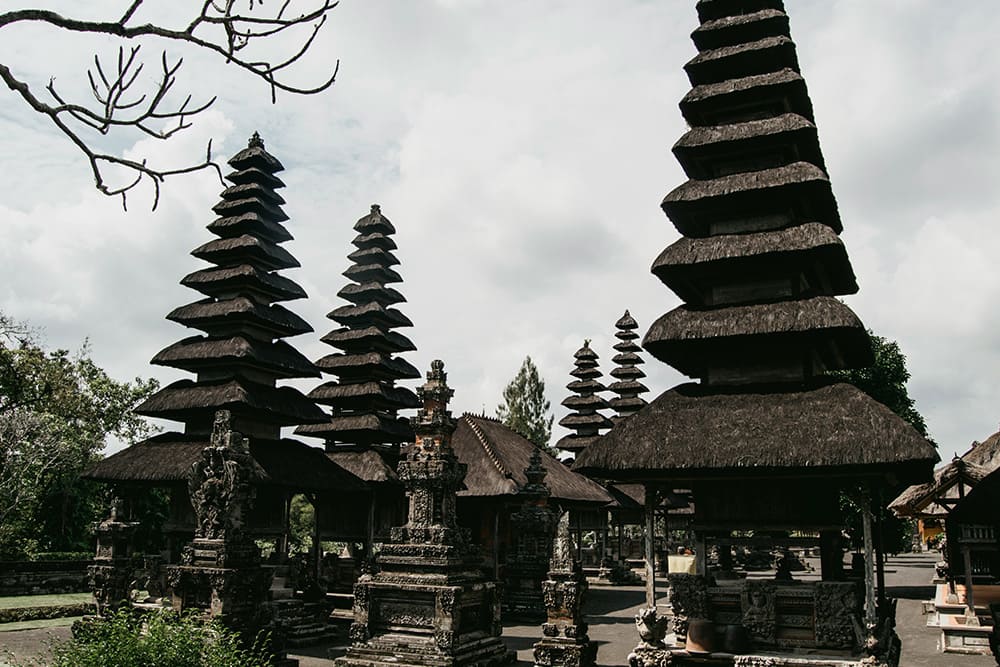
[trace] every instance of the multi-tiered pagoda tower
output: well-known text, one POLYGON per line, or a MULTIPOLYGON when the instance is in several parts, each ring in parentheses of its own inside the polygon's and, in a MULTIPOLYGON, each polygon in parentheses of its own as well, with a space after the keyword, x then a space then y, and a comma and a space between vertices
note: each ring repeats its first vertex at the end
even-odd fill
POLYGON ((419 402, 412 390, 394 385, 399 380, 419 378, 420 372, 408 362, 394 355, 416 349, 410 340, 392 329, 412 326, 412 322, 392 305, 406 301, 402 294, 388 285, 401 282, 402 278, 392 267, 400 263, 392 252, 397 246, 391 237, 396 230, 377 205, 372 205, 370 213, 358 220, 354 227, 358 234, 353 243, 357 249, 347 257, 353 264, 342 274, 353 281, 338 292, 338 296, 351 303, 335 309, 326 316, 341 326, 322 338, 323 342, 341 351, 321 358, 316 364, 323 372, 337 376, 338 381, 325 383, 310 392, 309 398, 331 407, 331 416, 324 423, 302 426, 296 433, 325 438, 328 451, 365 450, 375 448, 398 450, 398 444, 412 440, 413 434, 407 419, 396 416, 399 410, 419 407, 419 402))
POLYGON ((556 444, 557 448, 578 454, 599 436, 601 431, 612 427, 612 422, 599 411, 608 409, 608 402, 598 394, 608 389, 598 380, 602 375, 599 369, 599 357, 590 347, 590 341, 586 340, 583 346, 574 355, 574 370, 570 373, 575 379, 565 386, 574 394, 563 400, 562 405, 570 409, 571 413, 559 421, 559 425, 563 426, 575 432, 561 438, 556 444))
MULTIPOLYGON (((657 319, 642 342, 647 352, 701 382, 675 387, 584 450, 575 466, 603 478, 645 482, 648 512, 654 492, 690 487, 694 499, 699 575, 674 575, 675 628, 683 635, 689 613, 717 623, 740 623, 752 642, 708 662, 733 665, 732 653, 767 653, 768 664, 783 665, 782 651, 801 649, 854 659, 869 653, 866 664, 891 664, 898 659, 898 641, 892 631, 892 608, 876 590, 875 545, 868 540, 865 595, 856 595, 851 583, 838 581, 842 552, 836 543, 843 520, 837 505, 841 492, 855 492, 870 528, 870 499, 891 481, 928 476, 936 455, 931 445, 899 417, 854 387, 825 377, 827 371, 863 367, 873 362, 870 344, 862 323, 838 297, 858 289, 839 234, 841 223, 817 137, 813 113, 781 0, 698 0, 700 27, 692 34, 699 53, 684 67, 693 87, 679 105, 690 128, 673 149, 689 180, 666 196, 661 206, 682 236, 656 259, 652 271, 686 303, 657 319), (703 557, 708 543, 737 544, 748 529, 777 541, 795 531, 814 536, 823 552, 823 581, 812 588, 769 581, 714 587, 703 557)), ((643 652, 660 647, 655 613, 645 615, 643 652)), ((682 650, 673 654, 673 664, 689 664, 682 650)), ((634 659, 649 662, 640 650, 634 659)))
POLYGON ((194 518, 186 490, 189 469, 209 443, 217 410, 228 411, 231 429, 248 437, 258 485, 257 501, 247 529, 250 534, 280 536, 285 533, 284 501, 295 491, 359 491, 361 485, 319 451, 295 440, 280 439, 281 427, 329 420, 322 410, 295 388, 276 385, 282 379, 320 376, 317 368, 283 339, 311 331, 311 326, 280 303, 307 296, 300 286, 278 272, 300 265, 280 244, 293 238, 282 223, 289 219, 280 206, 285 202, 276 191, 284 185, 275 174, 284 169, 255 132, 248 145, 228 162, 234 171, 225 177, 230 183, 213 209, 220 216, 207 227, 217 238, 195 249, 191 254, 213 265, 187 275, 181 283, 203 294, 204 298, 171 311, 167 319, 201 331, 160 351, 151 362, 197 374, 195 379, 181 379, 159 390, 136 409, 139 414, 183 422, 183 432, 165 432, 108 457, 89 470, 86 477, 119 485, 127 495, 128 487, 168 486, 172 488, 172 516, 164 530, 181 536, 193 534, 194 518))
POLYGON ((609 391, 619 395, 607 403, 616 413, 611 420, 615 424, 642 409, 648 403, 639 395, 650 391, 640 380, 646 375, 638 366, 645 362, 639 354, 641 348, 635 341, 640 337, 636 332, 638 325, 627 309, 624 314, 615 324, 617 330, 614 336, 620 341, 613 346, 617 353, 611 360, 617 366, 609 373, 617 381, 608 386, 609 391))

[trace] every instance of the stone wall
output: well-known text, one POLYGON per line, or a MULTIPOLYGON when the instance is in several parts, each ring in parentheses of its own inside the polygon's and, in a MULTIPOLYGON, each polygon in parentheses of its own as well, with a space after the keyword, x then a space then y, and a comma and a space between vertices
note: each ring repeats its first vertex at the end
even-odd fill
POLYGON ((8 596, 84 592, 88 592, 87 568, 93 561, 76 560, 72 561, 0 561, 0 596, 8 596))

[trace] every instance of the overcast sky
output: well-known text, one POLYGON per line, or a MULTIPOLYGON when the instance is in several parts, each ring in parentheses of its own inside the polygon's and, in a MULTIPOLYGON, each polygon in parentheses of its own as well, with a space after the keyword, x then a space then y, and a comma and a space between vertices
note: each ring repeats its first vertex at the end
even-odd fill
MULTIPOLYGON (((668 149, 685 129, 676 104, 689 88, 681 67, 696 52, 688 36, 697 24, 693 0, 502 0, 342 0, 295 80, 318 83, 339 57, 341 72, 334 88, 313 98, 281 95, 274 106, 263 83, 189 51, 178 83, 199 98, 219 95, 215 106, 169 144, 115 138, 121 151, 180 163, 197 159, 211 136, 217 157, 231 157, 256 129, 285 167, 287 226, 296 239, 286 245, 303 267, 286 273, 304 287, 311 298, 287 304, 317 330, 290 341, 313 360, 331 351, 318 338, 336 326, 323 316, 337 306, 355 221, 377 202, 396 227, 406 312, 416 325, 406 332, 420 349, 406 358, 424 371, 434 357, 443 359, 456 392, 453 409, 493 413, 503 388, 527 354, 540 366, 558 421, 574 352, 588 337, 609 372, 615 322, 628 307, 644 332, 650 323, 680 301, 648 272, 654 257, 679 235, 658 208, 662 196, 685 179, 668 149)), ((862 290, 847 300, 869 328, 900 343, 912 374, 909 389, 945 459, 998 430, 1000 373, 1000 269, 1000 59, 993 48, 1000 24, 995 0, 964 0, 958 5, 932 0, 785 0, 845 230, 843 236, 862 290)), ((204 265, 187 253, 207 241, 221 184, 207 173, 167 180, 157 212, 149 212, 149 192, 133 194, 128 211, 93 190, 89 170, 74 147, 9 92, 0 106, 0 311, 43 328, 48 345, 75 348, 89 338, 94 359, 116 377, 155 376, 167 383, 185 374, 148 365, 155 352, 192 332, 163 319, 171 309, 199 298, 177 281, 204 265)), ((84 91, 81 67, 97 52, 112 57, 116 45, 106 38, 79 39, 43 28, 4 28, 0 59, 40 92, 51 75, 66 93, 84 91)), ((684 379, 647 356, 649 399, 684 379)), ((90 16, 121 14, 123 2, 86 3, 90 16)), ((159 45, 146 45, 154 69, 159 45)))

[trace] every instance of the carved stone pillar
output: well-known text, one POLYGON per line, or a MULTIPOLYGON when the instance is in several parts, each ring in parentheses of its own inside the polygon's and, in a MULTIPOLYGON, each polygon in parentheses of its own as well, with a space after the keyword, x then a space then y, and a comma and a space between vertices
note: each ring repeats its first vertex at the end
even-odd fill
POLYGON ((112 502, 108 518, 96 524, 94 528, 97 539, 97 548, 93 565, 88 566, 88 576, 89 584, 94 596, 98 614, 107 615, 128 601, 134 572, 131 558, 132 554, 132 537, 139 523, 124 520, 122 499, 115 497, 112 502))
POLYGON ((535 644, 533 654, 536 667, 591 667, 596 662, 597 644, 589 639, 586 624, 583 619, 582 608, 588 586, 579 563, 573 557, 574 551, 568 523, 568 515, 564 514, 559 523, 547 580, 542 583, 546 613, 546 621, 542 626, 543 638, 535 644))

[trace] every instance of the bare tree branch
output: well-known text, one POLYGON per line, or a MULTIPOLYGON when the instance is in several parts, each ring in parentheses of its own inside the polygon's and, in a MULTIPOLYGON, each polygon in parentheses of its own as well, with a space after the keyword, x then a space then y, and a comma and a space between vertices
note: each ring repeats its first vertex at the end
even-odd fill
POLYGON ((180 22, 183 30, 151 23, 132 24, 145 0, 133 0, 117 21, 92 21, 73 19, 48 10, 24 9, 0 13, 0 30, 21 23, 43 24, 71 32, 102 34, 121 38, 116 60, 110 70, 97 54, 87 76, 94 102, 90 104, 70 102, 58 91, 53 77, 45 88, 55 104, 46 103, 32 92, 27 82, 15 75, 8 63, 0 63, 0 79, 32 109, 45 116, 87 157, 98 190, 109 196, 120 196, 125 207, 127 193, 147 179, 154 187, 153 210, 158 205, 161 183, 169 176, 212 168, 221 179, 221 168, 211 159, 211 141, 205 160, 173 170, 147 165, 146 160, 133 160, 94 149, 84 133, 92 131, 104 136, 117 129, 132 130, 163 141, 192 126, 192 118, 210 108, 217 97, 193 105, 190 93, 178 105, 169 101, 184 59, 171 62, 166 50, 162 52, 159 75, 150 93, 136 89, 145 65, 141 58, 141 39, 155 39, 184 44, 215 54, 268 84, 273 104, 279 90, 295 94, 317 94, 333 85, 340 67, 337 60, 329 77, 315 87, 299 87, 278 77, 306 56, 338 0, 315 0, 309 9, 295 17, 288 14, 293 0, 284 0, 275 12, 263 12, 264 0, 205 0, 197 14, 180 22), (254 44, 266 45, 269 39, 285 32, 298 30, 303 32, 296 48, 285 56, 257 59, 242 53, 254 44), (109 185, 101 167, 112 165, 132 172, 132 178, 122 185, 109 185), (124 40, 137 42, 127 48, 124 40))

